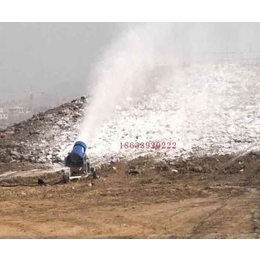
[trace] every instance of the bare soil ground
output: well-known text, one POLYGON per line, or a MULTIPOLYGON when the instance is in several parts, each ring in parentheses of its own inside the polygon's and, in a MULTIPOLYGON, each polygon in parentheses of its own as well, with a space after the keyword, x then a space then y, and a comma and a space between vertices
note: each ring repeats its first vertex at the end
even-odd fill
MULTIPOLYGON (((232 156, 223 156, 196 158, 162 163, 157 163, 151 158, 139 158, 132 161, 105 165, 99 171, 101 178, 97 180, 86 179, 68 184, 37 186, 0 187, 0 238, 260 238, 260 153, 250 153, 236 159, 232 156), (141 172, 137 174, 129 174, 129 169, 137 169, 141 172)), ((1 165, 2 169, 17 169, 17 165, 1 165)), ((24 165, 23 170, 27 169, 24 165)))

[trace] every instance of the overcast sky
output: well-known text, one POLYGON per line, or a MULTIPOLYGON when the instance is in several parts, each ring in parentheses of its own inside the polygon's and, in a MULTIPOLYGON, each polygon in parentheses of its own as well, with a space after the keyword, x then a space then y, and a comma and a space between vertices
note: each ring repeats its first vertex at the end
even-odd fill
MULTIPOLYGON (((138 26, 141 24, 107 23, 0 23, 0 93, 3 95, 9 93, 23 93, 30 90, 31 85, 35 91, 50 91, 55 90, 62 91, 62 89, 70 88, 74 85, 78 92, 83 92, 86 87, 90 69, 97 61, 112 42, 125 30, 132 26, 138 26)), ((193 23, 181 24, 171 23, 172 29, 167 41, 172 41, 172 46, 189 51, 195 52, 208 51, 223 51, 227 48, 232 51, 245 50, 250 48, 259 50, 260 34, 260 23, 254 24, 237 23, 229 24, 197 24, 193 23)), ((165 24, 155 24, 155 26, 165 26, 165 24)))
POLYGON ((112 38, 119 34, 125 24, 99 23, 0 23, 0 89, 2 93, 19 92, 30 89, 30 85, 35 90, 40 90, 53 89, 67 82, 76 82, 81 83, 86 81, 89 69, 104 50, 105 46, 111 42, 112 38))

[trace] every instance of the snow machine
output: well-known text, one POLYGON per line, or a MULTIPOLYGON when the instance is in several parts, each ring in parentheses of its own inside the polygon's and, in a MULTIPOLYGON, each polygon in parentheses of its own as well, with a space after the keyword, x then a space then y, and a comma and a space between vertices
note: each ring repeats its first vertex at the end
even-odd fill
POLYGON ((69 172, 65 172, 63 178, 65 183, 69 182, 74 179, 78 179, 86 177, 93 176, 93 178, 98 178, 98 176, 94 168, 90 166, 89 160, 86 154, 86 151, 87 147, 85 143, 81 141, 77 141, 74 145, 72 150, 65 159, 65 166, 66 166, 70 168, 69 172))

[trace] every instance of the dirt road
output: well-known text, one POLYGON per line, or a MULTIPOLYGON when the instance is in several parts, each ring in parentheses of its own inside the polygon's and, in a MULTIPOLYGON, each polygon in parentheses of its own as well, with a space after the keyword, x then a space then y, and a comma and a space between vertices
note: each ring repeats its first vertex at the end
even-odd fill
POLYGON ((195 158, 185 161, 157 163, 150 158, 140 158, 130 162, 122 162, 105 166, 100 171, 101 176, 100 180, 87 179, 76 183, 42 186, 34 186, 0 187, 0 238, 260 238, 260 173, 259 168, 260 154, 251 153, 243 157, 233 161, 231 156, 195 158), (141 173, 132 175, 127 172, 132 168, 139 169, 141 173))

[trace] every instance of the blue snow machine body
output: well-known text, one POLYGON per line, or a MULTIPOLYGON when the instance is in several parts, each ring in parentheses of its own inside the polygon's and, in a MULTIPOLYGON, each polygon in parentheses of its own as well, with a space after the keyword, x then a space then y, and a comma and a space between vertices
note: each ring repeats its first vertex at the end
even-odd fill
POLYGON ((87 146, 84 142, 80 141, 77 141, 74 145, 72 151, 68 156, 66 162, 66 166, 73 167, 82 167, 87 158, 86 155, 86 150, 87 146))
POLYGON ((95 170, 92 166, 90 169, 90 164, 88 158, 86 154, 87 145, 83 142, 81 141, 77 141, 74 145, 72 150, 65 159, 65 166, 69 167, 70 168, 70 172, 68 178, 67 176, 68 181, 72 179, 78 179, 82 177, 87 177, 92 174, 94 178, 98 178, 98 176, 95 170))

